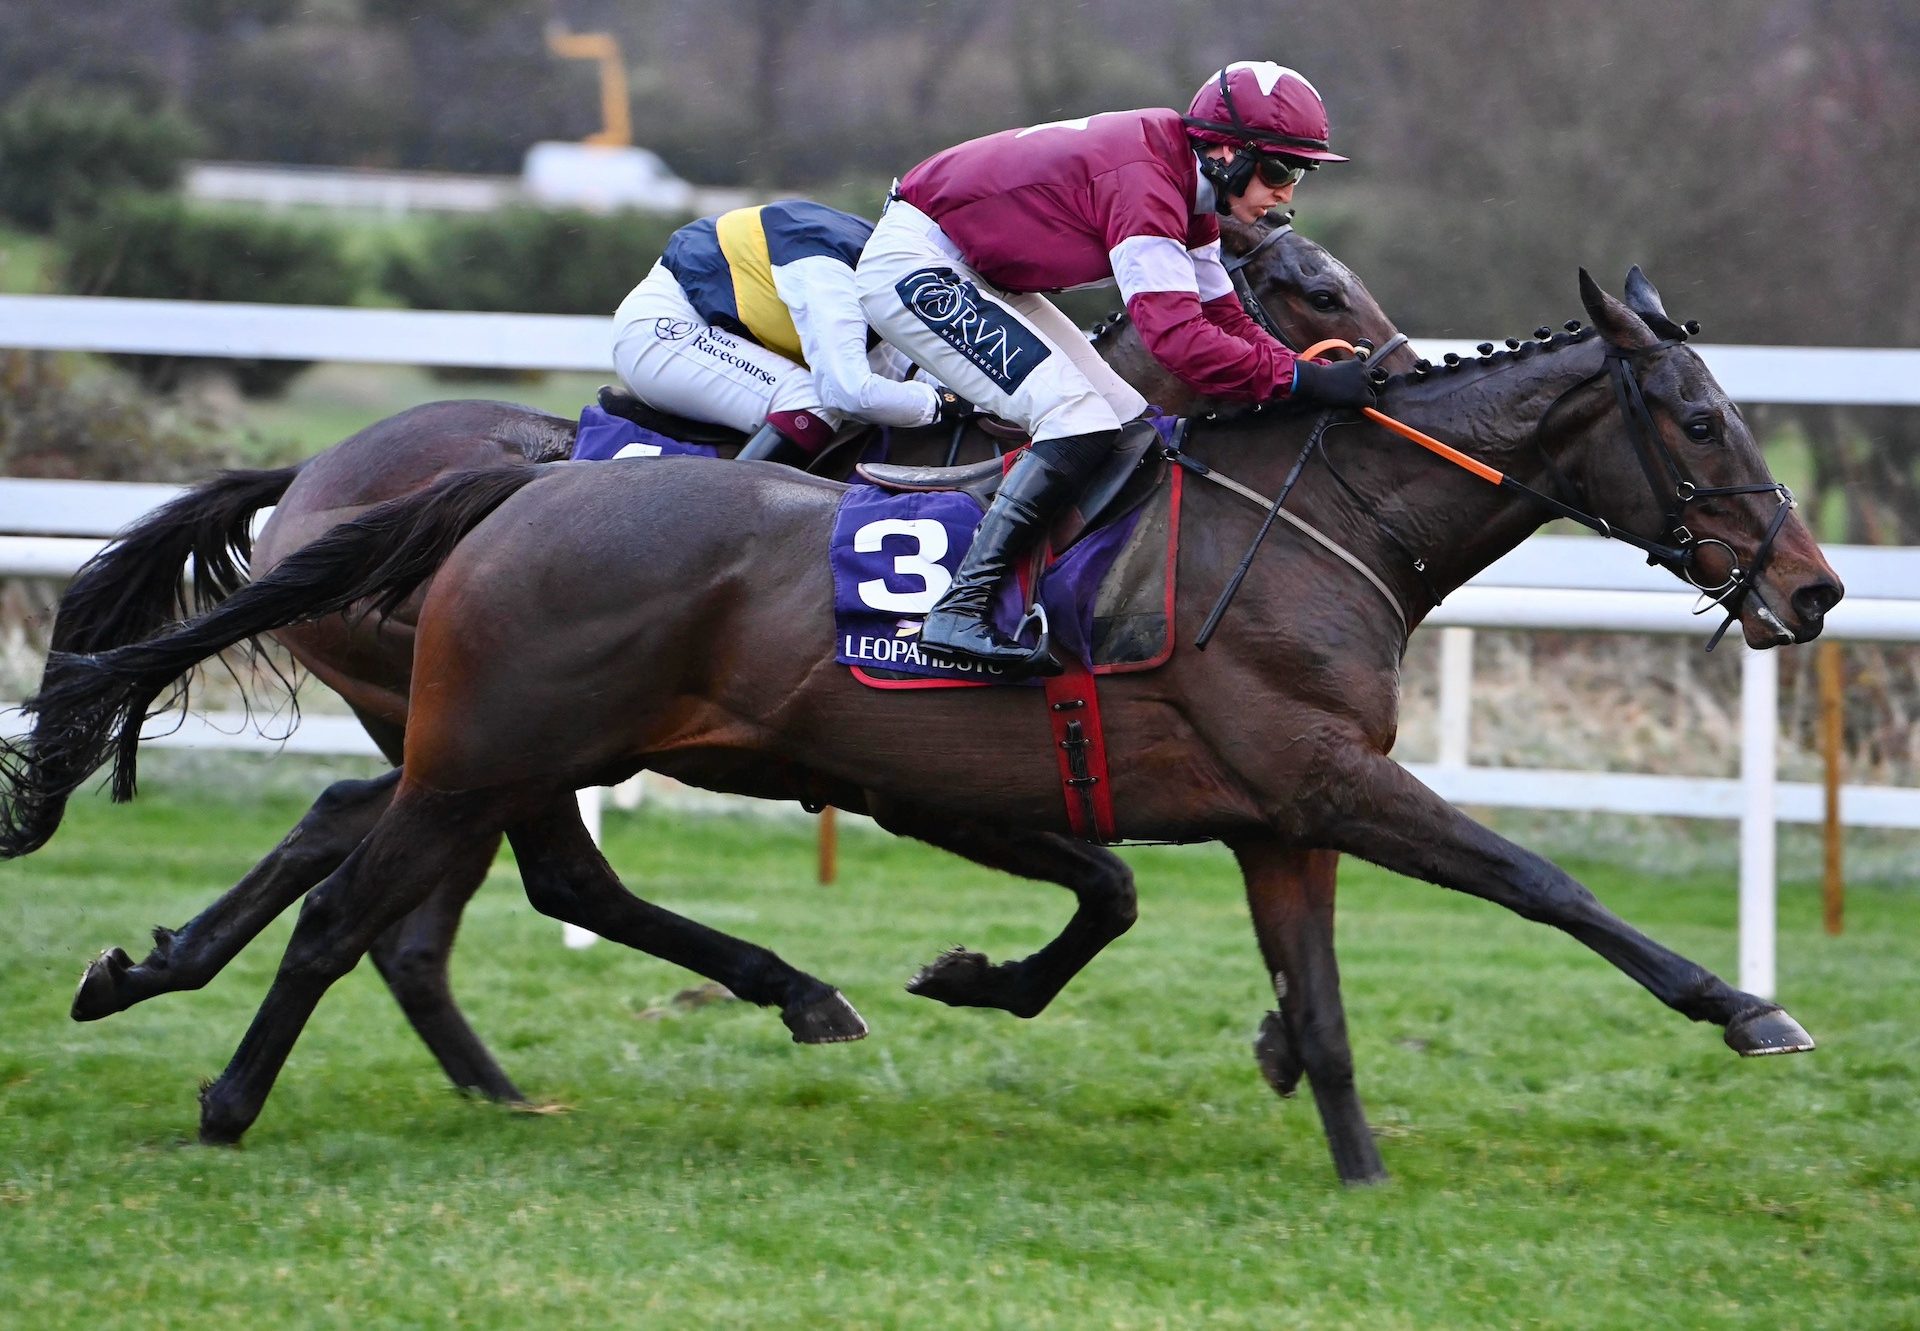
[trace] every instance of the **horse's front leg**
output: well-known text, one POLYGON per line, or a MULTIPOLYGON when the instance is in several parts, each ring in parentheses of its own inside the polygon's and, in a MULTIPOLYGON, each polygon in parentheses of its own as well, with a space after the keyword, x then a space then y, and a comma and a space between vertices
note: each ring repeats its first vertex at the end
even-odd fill
POLYGON ((978 952, 955 947, 922 969, 907 985, 910 992, 955 1006, 998 1008, 1024 1018, 1036 1017, 1105 946, 1128 930, 1138 917, 1132 870, 1120 858, 1102 847, 1053 833, 1033 832, 967 822, 873 797, 869 810, 883 829, 927 842, 990 868, 1067 887, 1076 897, 1076 911, 1060 934, 1035 953, 1023 959, 994 964, 978 952))
POLYGON ((1691 1019, 1721 1025, 1727 1045, 1744 1056, 1789 1053, 1813 1049, 1813 1039, 1775 1003, 1733 988, 1707 969, 1652 941, 1605 908, 1588 889, 1549 861, 1510 842, 1467 817, 1385 756, 1356 748, 1340 757, 1342 788, 1314 840, 1359 856, 1388 869, 1496 902, 1525 917, 1557 927, 1600 954, 1672 1008, 1691 1019))
POLYGON ((1263 1072, 1278 1093, 1290 1096, 1303 1070, 1314 1095, 1337 1172, 1347 1184, 1371 1183, 1387 1177, 1357 1092, 1333 945, 1334 898, 1338 856, 1335 852, 1299 850, 1271 841, 1235 842, 1232 847, 1243 871, 1256 938, 1279 1000, 1279 1008, 1265 1018, 1255 1049, 1263 1072))
POLYGON ((427 795, 405 802, 403 793, 338 867, 307 894, 275 979, 228 1067, 201 1092, 201 1140, 208 1144, 236 1144, 257 1118, 293 1046, 327 988, 354 967, 379 936, 427 898, 444 875, 466 880, 483 876, 498 844, 496 829, 470 830, 476 821, 457 799, 427 795))

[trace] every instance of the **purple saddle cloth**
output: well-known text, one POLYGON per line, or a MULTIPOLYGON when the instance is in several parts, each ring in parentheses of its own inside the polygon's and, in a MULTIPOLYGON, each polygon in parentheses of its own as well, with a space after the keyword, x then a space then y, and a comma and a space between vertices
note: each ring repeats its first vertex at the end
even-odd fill
MULTIPOLYGON (((869 486, 853 486, 841 497, 829 551, 835 594, 836 661, 857 668, 868 683, 899 679, 984 683, 1002 682, 996 669, 954 663, 919 649, 918 636, 925 614, 950 583, 983 515, 974 499, 960 492, 896 493, 869 486)), ((1145 518, 1151 528, 1156 505, 1149 502, 1081 539, 1041 575, 1038 600, 1047 613, 1054 651, 1095 666, 1095 639, 1106 637, 1105 624, 1096 625, 1096 597, 1123 552, 1143 543, 1132 539, 1145 518)), ((1008 578, 997 591, 992 609, 995 625, 1011 635, 1025 607, 1016 579, 1008 578)), ((1161 550, 1167 546, 1163 527, 1157 537, 1161 550)), ((1037 634, 1030 628, 1024 639, 1031 644, 1037 634)))
POLYGON ((572 460, 586 461, 645 456, 686 455, 717 458, 717 449, 709 445, 688 444, 646 428, 626 418, 608 413, 596 405, 588 405, 581 412, 575 446, 570 456, 572 460))

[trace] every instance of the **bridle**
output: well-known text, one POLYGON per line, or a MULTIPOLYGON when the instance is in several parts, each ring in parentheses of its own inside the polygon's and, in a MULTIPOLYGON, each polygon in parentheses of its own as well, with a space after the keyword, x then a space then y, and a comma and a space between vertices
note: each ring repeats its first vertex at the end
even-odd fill
MULTIPOLYGON (((1293 230, 1292 222, 1282 221, 1243 254, 1223 258, 1222 262, 1242 306, 1258 326, 1291 351, 1301 350, 1283 333, 1278 324, 1263 307, 1244 271, 1262 251, 1293 230)), ((1372 352, 1369 358, 1377 362, 1409 341, 1407 334, 1397 333, 1384 344, 1372 352)))
POLYGON ((1706 650, 1711 652, 1734 622, 1770 560, 1776 540, 1797 503, 1789 487, 1777 481, 1725 486, 1698 486, 1663 439, 1646 402, 1635 365, 1636 358, 1680 346, 1682 339, 1668 338, 1643 348, 1627 349, 1607 342, 1604 368, 1563 393, 1542 416, 1532 439, 1557 487, 1571 491, 1583 503, 1589 502, 1581 487, 1569 483, 1544 446, 1542 431, 1562 401, 1606 373, 1636 456, 1662 518, 1661 539, 1652 540, 1613 528, 1607 521, 1538 492, 1529 492, 1558 514, 1644 551, 1650 564, 1660 563, 1695 587, 1704 597, 1696 615, 1718 605, 1728 616, 1710 638, 1706 650), (1750 563, 1743 569, 1737 552, 1724 539, 1697 536, 1684 520, 1688 506, 1715 497, 1773 492, 1780 502, 1750 563), (1716 546, 1725 551, 1730 568, 1724 578, 1712 585, 1702 580, 1697 562, 1703 551, 1716 546))
MULTIPOLYGON (((1563 517, 1645 552, 1649 562, 1664 565, 1698 589, 1706 601, 1695 613, 1717 604, 1728 616, 1711 637, 1705 650, 1712 651, 1736 619, 1766 566, 1787 516, 1797 505, 1789 488, 1780 482, 1708 487, 1697 485, 1662 439, 1646 403, 1633 358, 1680 345, 1679 339, 1668 339, 1634 351, 1606 343, 1605 366, 1562 392, 1539 418, 1531 437, 1556 484, 1588 502, 1578 486, 1570 485, 1544 446, 1543 430, 1563 401, 1607 374, 1636 455, 1664 518, 1660 540, 1617 529, 1605 519, 1527 485, 1369 407, 1361 413, 1485 480, 1523 495, 1563 517), (1750 564, 1744 570, 1730 544, 1717 538, 1696 536, 1683 520, 1686 508, 1695 502, 1718 496, 1773 492, 1781 501, 1750 564), (1696 556, 1712 545, 1726 551, 1733 566, 1723 580, 1709 586, 1697 575, 1696 556)), ((1195 642, 1202 650, 1232 599, 1275 518, 1281 516, 1362 573, 1387 600, 1405 629, 1408 620, 1396 597, 1364 563, 1282 508, 1303 467, 1318 448, 1333 413, 1322 414, 1277 496, 1270 501, 1184 453, 1185 431, 1166 452, 1172 461, 1269 509, 1267 519, 1213 608, 1195 642)), ((1395 546, 1406 548, 1370 505, 1341 479, 1341 483, 1395 546)), ((1425 577, 1425 561, 1415 557, 1413 567, 1425 577)))

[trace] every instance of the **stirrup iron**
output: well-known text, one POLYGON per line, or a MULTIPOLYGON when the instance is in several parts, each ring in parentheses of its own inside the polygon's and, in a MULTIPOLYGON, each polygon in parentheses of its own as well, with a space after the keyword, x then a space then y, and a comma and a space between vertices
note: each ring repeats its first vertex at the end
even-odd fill
POLYGON ((1030 626, 1037 626, 1038 632, 1035 644, 1022 665, 1017 668, 1017 674, 1024 677, 1037 676, 1053 676, 1063 673, 1064 667, 1051 650, 1050 625, 1044 606, 1036 599, 1025 611, 1013 629, 1012 637, 1017 641, 1022 638, 1030 626))

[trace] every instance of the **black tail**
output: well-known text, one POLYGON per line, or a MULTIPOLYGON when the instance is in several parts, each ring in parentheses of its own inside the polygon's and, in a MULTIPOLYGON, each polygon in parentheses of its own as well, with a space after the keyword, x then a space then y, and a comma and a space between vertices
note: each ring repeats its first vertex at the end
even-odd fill
POLYGON ((50 647, 57 652, 97 652, 143 640, 174 621, 221 603, 245 582, 252 551, 251 520, 283 497, 300 468, 292 466, 275 470, 226 472, 180 496, 134 524, 78 570, 60 601, 50 647), (193 595, 188 596, 183 581, 191 562, 193 595))
POLYGON ((0 859, 24 855, 45 844, 59 825, 68 796, 111 757, 113 799, 123 802, 134 794, 138 735, 156 697, 195 665, 236 642, 289 625, 315 620, 367 601, 374 613, 389 613, 437 569, 460 540, 508 497, 545 474, 532 467, 451 473, 420 493, 377 506, 308 544, 277 565, 267 576, 241 586, 214 609, 148 640, 93 653, 59 652, 50 656, 40 692, 21 708, 36 719, 28 737, 0 741, 0 859))

